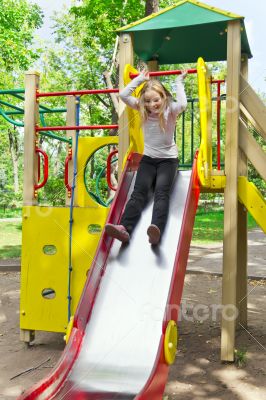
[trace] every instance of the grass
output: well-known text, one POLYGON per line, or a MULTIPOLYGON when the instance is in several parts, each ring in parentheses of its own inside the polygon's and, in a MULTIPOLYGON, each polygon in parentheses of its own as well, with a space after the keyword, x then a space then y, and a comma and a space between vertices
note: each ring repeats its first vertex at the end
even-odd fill
MULTIPOLYGON (((218 209, 212 208, 211 211, 205 210, 202 206, 197 211, 193 233, 192 241, 195 243, 211 243, 221 241, 223 240, 223 209, 218 209)), ((21 222, 14 222, 0 221, 0 259, 19 258, 21 254, 21 222)), ((251 229, 258 225, 248 213, 248 228, 251 229)), ((13 213, 12 217, 14 217, 13 213)))
POLYGON ((0 221, 0 259, 4 259, 15 258, 20 257, 21 253, 21 245, 22 227, 21 222, 8 222, 0 221))
MULTIPOLYGON (((207 243, 221 241, 223 240, 224 218, 224 212, 222 208, 210 208, 210 210, 205 210, 203 207, 199 207, 196 215, 192 239, 193 242, 202 243, 207 243)), ((257 227, 257 225, 255 221, 249 213, 248 216, 248 229, 251 229, 257 227)))
POLYGON ((7 207, 0 207, 0 218, 20 218, 22 213, 22 209, 21 208, 7 207))
POLYGON ((235 359, 234 361, 237 366, 237 367, 241 368, 246 366, 247 362, 247 350, 245 349, 235 349, 234 351, 235 355, 235 359))

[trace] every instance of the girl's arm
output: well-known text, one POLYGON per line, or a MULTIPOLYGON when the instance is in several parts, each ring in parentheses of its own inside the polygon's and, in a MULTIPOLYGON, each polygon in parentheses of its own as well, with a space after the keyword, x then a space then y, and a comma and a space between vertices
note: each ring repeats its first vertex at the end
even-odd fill
POLYGON ((176 102, 173 102, 171 105, 171 110, 175 117, 176 117, 180 114, 186 109, 187 105, 187 99, 186 94, 184 88, 184 79, 186 75, 187 74, 181 74, 183 75, 179 75, 176 80, 176 102))
POLYGON ((143 72, 136 77, 123 89, 119 93, 119 95, 122 101, 133 109, 138 110, 138 106, 139 102, 138 98, 137 98, 131 95, 137 87, 147 80, 147 76, 143 72))

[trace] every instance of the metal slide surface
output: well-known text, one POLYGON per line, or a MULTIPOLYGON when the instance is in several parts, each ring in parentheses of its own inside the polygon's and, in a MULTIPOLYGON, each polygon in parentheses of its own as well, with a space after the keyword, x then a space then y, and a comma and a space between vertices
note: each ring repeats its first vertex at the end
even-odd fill
MULTIPOLYGON (((73 331, 58 367, 50 377, 35 387, 35 395, 25 395, 20 399, 70 399, 74 400, 97 399, 109 400, 114 399, 161 399, 169 368, 162 358, 163 328, 176 312, 167 314, 167 305, 180 303, 192 227, 187 232, 188 215, 192 215, 192 225, 196 210, 195 204, 188 203, 192 192, 192 171, 178 172, 173 188, 167 225, 160 245, 154 247, 149 244, 146 232, 151 220, 152 202, 147 205, 129 243, 125 245, 116 240, 110 242, 109 247, 104 243, 110 239, 103 236, 96 259, 96 264, 91 268, 98 269, 101 262, 104 266, 101 275, 91 273, 90 284, 95 286, 93 291, 85 287, 75 318, 73 331), (177 254, 184 259, 183 266, 177 262, 177 254), (87 303, 91 312, 85 317, 84 310, 87 303), (182 256, 183 238, 185 248, 182 256), (76 332, 83 330, 81 336, 76 332), (149 387, 153 387, 153 391, 149 392, 149 387), (170 299, 175 295, 175 301, 170 299), (189 210, 192 205, 193 211, 189 210), (185 239, 186 234, 190 237, 185 239)), ((134 185, 134 173, 126 194, 128 198, 134 185)))

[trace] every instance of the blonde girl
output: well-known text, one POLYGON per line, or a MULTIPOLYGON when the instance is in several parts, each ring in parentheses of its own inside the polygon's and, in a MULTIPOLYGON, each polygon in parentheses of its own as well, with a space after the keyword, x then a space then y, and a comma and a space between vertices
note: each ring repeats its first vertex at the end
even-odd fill
POLYGON ((144 138, 144 152, 137 173, 134 189, 123 214, 119 225, 106 224, 105 230, 108 235, 123 242, 129 242, 131 234, 139 219, 142 211, 144 209, 150 189, 154 187, 154 202, 151 223, 147 229, 147 233, 149 241, 153 246, 159 243, 167 221, 170 192, 177 169, 178 165, 178 151, 174 139, 175 126, 177 117, 186 109, 187 101, 183 81, 187 74, 185 71, 176 78, 176 100, 174 101, 171 94, 158 80, 150 79, 149 72, 144 71, 131 81, 120 93, 120 97, 122 101, 132 108, 139 111, 142 123, 144 138), (139 98, 132 96, 133 91, 145 81, 139 98))

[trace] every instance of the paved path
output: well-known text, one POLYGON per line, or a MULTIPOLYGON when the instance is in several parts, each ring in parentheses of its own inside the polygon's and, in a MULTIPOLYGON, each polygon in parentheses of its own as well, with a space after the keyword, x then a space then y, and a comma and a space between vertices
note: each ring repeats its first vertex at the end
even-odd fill
MULTIPOLYGON (((218 274, 218 275, 222 274, 223 250, 223 242, 212 244, 207 244, 191 245, 187 270, 188 272, 203 273, 218 274)), ((254 229, 248 232, 248 277, 253 278, 266 278, 266 235, 259 229, 254 229)))

